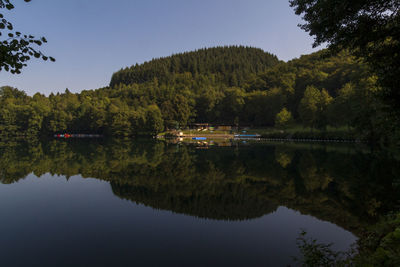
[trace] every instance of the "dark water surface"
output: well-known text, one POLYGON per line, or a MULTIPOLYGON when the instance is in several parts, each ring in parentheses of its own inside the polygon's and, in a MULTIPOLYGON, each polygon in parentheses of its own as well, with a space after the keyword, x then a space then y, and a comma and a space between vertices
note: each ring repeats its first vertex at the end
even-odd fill
POLYGON ((399 175, 399 170, 394 160, 349 146, 327 146, 323 145, 215 142, 213 146, 202 144, 176 144, 146 140, 132 142, 97 140, 54 140, 46 142, 1 144, 0 149, 0 266, 286 266, 292 262, 292 256, 300 256, 295 241, 303 228, 310 236, 326 243, 333 242, 335 250, 346 250, 355 242, 361 231, 396 204, 399 193, 392 180, 399 175))

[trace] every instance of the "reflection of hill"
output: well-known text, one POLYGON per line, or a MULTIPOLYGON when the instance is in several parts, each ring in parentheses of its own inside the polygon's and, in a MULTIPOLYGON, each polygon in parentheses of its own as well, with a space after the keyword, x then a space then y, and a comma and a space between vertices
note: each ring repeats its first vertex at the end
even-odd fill
POLYGON ((0 147, 0 183, 13 183, 33 172, 38 176, 47 173, 70 176, 79 174, 85 177, 92 177, 109 181, 115 194, 121 197, 159 209, 164 209, 196 216, 215 219, 236 220, 255 218, 274 211, 279 204, 336 224, 355 232, 375 216, 390 209, 396 200, 396 192, 392 187, 392 178, 398 176, 399 170, 395 168, 396 161, 370 154, 341 151, 326 152, 329 148, 323 147, 313 148, 280 145, 258 145, 212 148, 205 150, 198 150, 191 146, 167 144, 162 142, 145 141, 131 143, 73 140, 67 141, 60 140, 41 144, 18 144, 0 147))
POLYGON ((180 194, 180 192, 160 191, 154 191, 150 188, 116 184, 112 182, 111 184, 114 194, 122 198, 129 200, 159 209, 168 210, 178 213, 186 214, 198 217, 222 220, 242 220, 256 218, 275 211, 278 206, 274 204, 258 199, 257 196, 248 195, 246 191, 239 188, 236 190, 225 190, 224 195, 216 195, 211 192, 194 192, 191 194, 180 194))

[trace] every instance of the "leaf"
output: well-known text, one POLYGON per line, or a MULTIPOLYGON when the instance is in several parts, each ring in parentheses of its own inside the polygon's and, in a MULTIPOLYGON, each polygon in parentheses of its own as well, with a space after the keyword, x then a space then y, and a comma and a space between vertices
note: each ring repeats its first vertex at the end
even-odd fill
POLYGON ((7 3, 5 7, 9 10, 13 9, 14 7, 15 6, 10 3, 8 3, 8 5, 7 3))

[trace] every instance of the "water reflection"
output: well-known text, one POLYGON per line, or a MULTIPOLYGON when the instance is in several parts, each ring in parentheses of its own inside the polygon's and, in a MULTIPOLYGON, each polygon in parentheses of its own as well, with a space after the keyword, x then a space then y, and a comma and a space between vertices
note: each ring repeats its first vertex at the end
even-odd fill
POLYGON ((78 174, 85 178, 91 177, 109 182, 113 192, 118 197, 159 209, 168 210, 193 216, 221 220, 245 220, 259 217, 274 211, 281 205, 338 225, 356 234, 375 219, 377 215, 391 209, 397 202, 399 190, 393 187, 393 178, 400 175, 395 161, 386 157, 360 151, 353 147, 343 146, 335 146, 283 144, 279 145, 223 142, 221 146, 205 146, 210 149, 199 149, 199 144, 176 144, 153 140, 131 142, 112 140, 53 140, 49 142, 4 144, 0 146, 0 182, 4 184, 15 183, 32 172, 38 177, 48 173, 70 177, 78 174))

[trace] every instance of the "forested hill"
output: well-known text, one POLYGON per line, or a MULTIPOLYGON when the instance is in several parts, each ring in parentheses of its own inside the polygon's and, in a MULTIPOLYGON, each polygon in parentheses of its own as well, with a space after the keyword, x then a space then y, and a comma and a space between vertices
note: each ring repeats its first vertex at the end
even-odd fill
POLYGON ((167 57, 152 60, 139 65, 137 64, 114 73, 111 79, 110 86, 113 87, 119 84, 123 84, 127 85, 136 83, 138 84, 153 81, 155 77, 161 84, 170 83, 175 74, 190 73, 194 76, 203 75, 208 76, 213 75, 216 80, 230 86, 242 86, 244 81, 251 74, 258 74, 279 63, 278 58, 274 55, 263 51, 262 49, 242 46, 226 46, 224 47, 205 48, 194 51, 177 54, 167 57))
POLYGON ((220 47, 190 52, 159 59, 118 72, 113 77, 111 86, 95 90, 87 90, 74 94, 67 90, 63 93, 52 94, 48 97, 36 93, 32 98, 15 88, 7 87, 0 88, 0 136, 51 134, 63 132, 78 133, 98 133, 116 136, 132 136, 144 134, 156 134, 166 129, 182 129, 193 123, 210 123, 214 125, 223 125, 259 127, 276 127, 280 129, 295 126, 306 126, 324 131, 332 127, 338 127, 357 130, 359 138, 374 140, 385 138, 385 133, 389 133, 391 125, 385 122, 385 107, 376 95, 382 90, 376 83, 377 78, 363 61, 352 56, 346 50, 335 55, 327 56, 321 51, 286 62, 279 61, 276 57, 259 49, 242 47, 220 47))

